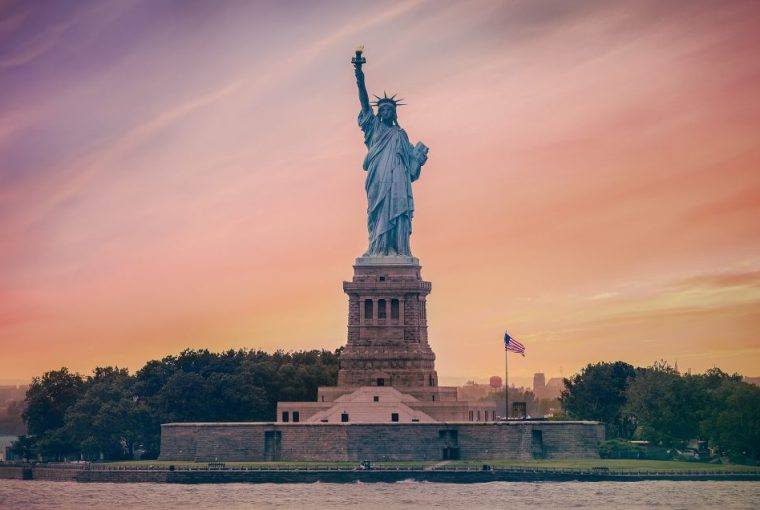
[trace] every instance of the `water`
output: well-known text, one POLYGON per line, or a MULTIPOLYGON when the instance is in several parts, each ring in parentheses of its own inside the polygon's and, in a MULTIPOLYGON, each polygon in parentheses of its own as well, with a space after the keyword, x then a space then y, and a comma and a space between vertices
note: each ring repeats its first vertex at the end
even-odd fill
POLYGON ((760 508, 760 482, 684 482, 662 481, 628 482, 497 482, 478 484, 447 484, 416 482, 356 484, 211 484, 188 485, 166 484, 119 484, 0 480, 0 509, 95 509, 114 508, 120 510, 177 509, 231 510, 250 509, 349 509, 353 510, 398 508, 485 509, 534 510, 538 508, 631 509, 697 509, 706 508, 727 510, 760 508))

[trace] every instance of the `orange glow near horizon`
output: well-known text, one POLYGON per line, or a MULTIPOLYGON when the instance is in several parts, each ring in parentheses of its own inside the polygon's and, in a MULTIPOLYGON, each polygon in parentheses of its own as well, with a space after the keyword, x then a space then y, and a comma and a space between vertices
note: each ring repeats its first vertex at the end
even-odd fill
POLYGON ((528 385, 533 372, 568 376, 590 362, 622 360, 643 367, 661 358, 697 372, 713 367, 760 376, 760 72, 757 3, 697 0, 678 2, 501 2, 377 2, 178 4, 81 2, 75 8, 18 2, 0 3, 0 318, 0 384, 19 382, 62 366, 87 374, 96 366, 117 365, 137 370, 147 361, 189 348, 334 349, 345 343, 347 304, 340 282, 351 278, 353 259, 366 249, 366 208, 361 163, 365 151, 356 121, 359 107, 350 59, 357 44, 365 44, 368 91, 397 93, 406 99, 398 118, 414 144, 419 139, 430 147, 430 159, 414 187, 416 208, 411 246, 433 288, 428 304, 429 333, 441 382, 450 383, 504 374, 502 336, 505 327, 527 347, 527 357, 510 360, 510 381, 528 385))

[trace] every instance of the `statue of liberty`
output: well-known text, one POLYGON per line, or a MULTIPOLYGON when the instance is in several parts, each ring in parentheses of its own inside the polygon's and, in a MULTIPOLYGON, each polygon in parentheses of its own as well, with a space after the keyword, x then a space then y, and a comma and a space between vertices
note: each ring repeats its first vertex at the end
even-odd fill
POLYGON ((393 96, 389 97, 384 93, 382 98, 375 96, 376 116, 373 111, 366 88, 362 66, 366 61, 362 56, 363 48, 359 48, 353 60, 361 107, 358 122, 364 134, 364 142, 368 150, 362 167, 367 173, 365 184, 368 202, 368 222, 369 246, 364 256, 411 256, 409 240, 414 207, 411 183, 419 178, 421 169, 427 159, 428 148, 420 142, 416 146, 412 146, 405 131, 400 128, 397 117, 397 107, 403 104, 393 96))

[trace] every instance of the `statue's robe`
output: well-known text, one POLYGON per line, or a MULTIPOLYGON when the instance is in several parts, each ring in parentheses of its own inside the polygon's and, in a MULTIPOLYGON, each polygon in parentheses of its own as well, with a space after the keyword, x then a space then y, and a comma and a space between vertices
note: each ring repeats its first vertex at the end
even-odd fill
POLYGON ((363 167, 367 174, 365 185, 368 201, 368 219, 369 247, 365 255, 369 256, 388 255, 411 255, 409 240, 414 207, 411 183, 419 178, 421 166, 405 131, 397 126, 387 126, 371 110, 359 112, 359 125, 363 131, 368 152, 365 158, 363 167))

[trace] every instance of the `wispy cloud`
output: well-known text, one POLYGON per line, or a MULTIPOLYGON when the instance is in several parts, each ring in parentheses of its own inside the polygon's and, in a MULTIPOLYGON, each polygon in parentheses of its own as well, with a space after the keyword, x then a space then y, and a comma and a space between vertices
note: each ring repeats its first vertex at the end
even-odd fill
POLYGON ((71 23, 66 23, 51 28, 43 34, 39 34, 25 44, 23 48, 12 53, 0 56, 0 69, 6 69, 20 66, 26 64, 39 57, 47 53, 55 47, 67 30, 71 27, 71 23))
MULTIPOLYGON (((186 100, 152 116, 129 128, 122 134, 104 144, 93 151, 59 163, 56 169, 55 176, 24 185, 23 189, 6 188, 5 192, 0 195, 0 204, 8 213, 0 225, 0 246, 6 246, 5 255, 7 257, 23 246, 28 235, 35 231, 34 226, 52 217, 59 206, 69 202, 88 190, 88 185, 96 176, 109 170, 132 151, 138 150, 141 145, 159 136, 162 131, 169 130, 189 116, 206 108, 212 107, 215 103, 239 90, 241 83, 232 82, 198 96, 186 100), (12 205, 16 207, 25 202, 29 205, 11 210, 12 205)), ((0 271, 0 276, 6 271, 12 271, 11 266, 6 265, 5 269, 0 271)))
POLYGON ((516 370, 573 370, 591 360, 619 358, 642 362, 688 352, 706 366, 725 359, 727 370, 746 370, 759 360, 752 346, 759 323, 757 210, 760 114, 756 99, 760 67, 754 54, 760 10, 753 1, 540 2, 264 3, 83 2, 76 4, 5 3, 0 21, 0 295, 6 313, 0 319, 2 342, 15 345, 0 362, 0 371, 33 374, 62 362, 84 371, 124 351, 130 366, 189 344, 219 348, 235 344, 293 348, 328 339, 338 346, 345 332, 345 304, 338 282, 350 276, 350 263, 365 241, 363 147, 355 118, 359 107, 349 59, 356 43, 367 45, 369 90, 396 89, 411 100, 401 120, 410 137, 431 146, 431 158, 414 190, 417 207, 413 245, 436 289, 430 300, 430 327, 439 373, 499 373, 498 336, 506 325, 530 343, 531 354, 516 370), (708 346, 717 333, 728 340, 724 353, 708 346), (294 310, 307 310, 296 323, 287 320, 294 310))
POLYGON ((614 323, 623 327, 628 322, 655 321, 670 316, 681 316, 734 313, 742 314, 753 308, 760 310, 760 271, 733 271, 702 274, 675 281, 666 282, 650 290, 646 295, 624 296, 615 293, 617 299, 601 308, 596 308, 589 312, 586 320, 593 323, 614 323))
POLYGON ((600 292, 590 297, 591 300, 604 300, 612 298, 617 296, 620 294, 617 292, 600 292))
POLYGON ((42 5, 25 2, 8 2, 6 8, 6 17, 0 20, 0 42, 4 50, 0 50, 0 72, 17 67, 27 65, 51 52, 60 45, 69 31, 76 27, 80 20, 97 13, 119 11, 123 8, 113 4, 109 7, 93 2, 67 5, 65 9, 60 6, 42 5))

